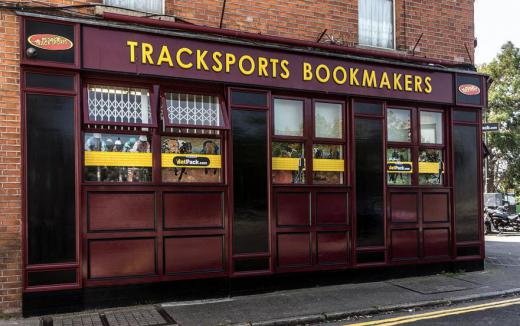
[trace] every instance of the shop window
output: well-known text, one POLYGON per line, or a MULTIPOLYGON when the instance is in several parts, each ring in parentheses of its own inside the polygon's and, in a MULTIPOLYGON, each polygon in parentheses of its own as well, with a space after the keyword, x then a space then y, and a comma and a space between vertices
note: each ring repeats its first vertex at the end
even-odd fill
POLYGON ((280 136, 303 136, 304 126, 304 102, 300 100, 274 99, 274 134, 280 136))
POLYGON ((387 113, 387 184, 391 186, 419 185, 426 186, 436 186, 444 184, 444 135, 443 123, 444 115, 442 111, 424 110, 415 108, 405 109, 388 108, 387 113))
POLYGON ((305 162, 304 143, 272 142, 272 175, 273 183, 278 184, 301 184, 305 183, 305 162))
POLYGON ((442 113, 437 112, 420 111, 420 125, 421 143, 426 144, 443 144, 443 132, 442 117, 442 113))
POLYGON ((150 100, 150 93, 148 89, 97 85, 88 85, 88 106, 85 118, 85 122, 89 124, 113 125, 148 126, 153 126, 154 117, 152 111, 150 100))
POLYGON ((342 137, 343 122, 342 115, 342 105, 337 103, 331 103, 315 102, 315 138, 328 138, 341 139, 342 137))
POLYGON ((387 183, 390 185, 412 185, 413 163, 411 153, 411 149, 407 148, 387 148, 387 183))
POLYGON ((147 1, 139 0, 103 0, 103 4, 133 10, 151 13, 160 14, 164 14, 164 0, 145 0, 147 1))
POLYGON ((152 181, 152 154, 150 138, 148 135, 138 134, 120 134, 94 133, 86 132, 84 135, 84 177, 85 181, 107 182, 148 182, 152 181))
POLYGON ((387 109, 387 126, 388 142, 411 142, 411 111, 406 109, 387 109))
POLYGON ((161 154, 162 182, 186 182, 213 183, 221 181, 221 171, 222 167, 221 158, 221 144, 220 139, 210 138, 178 137, 161 137, 161 154))
POLYGON ((228 128, 227 120, 218 96, 197 94, 177 93, 164 93, 165 102, 163 116, 166 127, 189 127, 194 128, 217 129, 228 128))
POLYGON ((359 44, 361 45, 385 48, 394 48, 394 13, 393 0, 359 0, 359 44))
POLYGON ((308 99, 283 99, 275 98, 273 102, 274 108, 274 121, 272 151, 272 183, 278 184, 345 184, 345 165, 344 108, 343 103, 330 101, 312 101, 308 99))

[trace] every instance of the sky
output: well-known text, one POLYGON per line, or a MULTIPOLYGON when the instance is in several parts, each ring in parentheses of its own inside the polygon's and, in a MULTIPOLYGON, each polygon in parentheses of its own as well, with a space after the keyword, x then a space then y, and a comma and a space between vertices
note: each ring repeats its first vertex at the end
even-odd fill
POLYGON ((493 59, 500 50, 501 46, 508 41, 512 41, 516 47, 520 47, 520 0, 475 0, 475 35, 478 41, 478 45, 476 49, 475 60, 476 64, 488 63, 493 59))

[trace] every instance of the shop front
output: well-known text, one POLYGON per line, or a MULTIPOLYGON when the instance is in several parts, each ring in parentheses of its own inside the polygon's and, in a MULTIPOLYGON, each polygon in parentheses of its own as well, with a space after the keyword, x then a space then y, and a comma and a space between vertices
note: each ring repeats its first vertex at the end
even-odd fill
POLYGON ((204 278, 227 278, 295 272, 483 260, 484 252, 481 218, 481 111, 486 102, 487 78, 471 71, 378 58, 357 57, 343 53, 274 43, 260 43, 247 39, 121 24, 106 21, 32 15, 23 13, 22 84, 24 151, 24 285, 26 293, 204 278))

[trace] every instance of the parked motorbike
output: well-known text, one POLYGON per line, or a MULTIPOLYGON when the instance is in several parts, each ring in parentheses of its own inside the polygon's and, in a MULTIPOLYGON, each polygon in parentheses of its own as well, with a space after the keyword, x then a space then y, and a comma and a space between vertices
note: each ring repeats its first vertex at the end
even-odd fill
POLYGON ((495 209, 484 208, 484 212, 485 234, 491 233, 494 230, 498 231, 500 235, 503 232, 520 232, 520 218, 518 214, 514 214, 510 215, 507 210, 504 206, 500 206, 495 209))

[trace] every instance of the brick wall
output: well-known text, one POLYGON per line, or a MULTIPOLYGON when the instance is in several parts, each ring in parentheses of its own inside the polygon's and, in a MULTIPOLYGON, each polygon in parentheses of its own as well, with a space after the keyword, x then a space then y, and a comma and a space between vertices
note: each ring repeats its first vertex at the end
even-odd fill
MULTIPOLYGON (((11 11, 0 10, 0 100, 0 314, 18 314, 21 310, 22 276, 21 231, 21 163, 19 69, 19 27, 18 18, 11 11)), ((232 29, 306 40, 315 40, 325 28, 328 34, 342 40, 349 45, 354 45, 357 41, 357 1, 325 0, 321 1, 299 0, 276 1, 228 0, 223 23, 224 28, 232 29)), ((457 61, 469 62, 464 43, 468 46, 469 52, 473 57, 473 0, 441 0, 437 1, 415 0, 396 0, 397 49, 407 51, 412 48, 420 35, 425 33, 416 51, 418 55, 457 61)), ((208 26, 218 27, 223 0, 166 0, 166 12, 193 23, 208 26)), ((54 5, 73 5, 103 1, 38 1, 35 5, 49 4, 54 5)))

